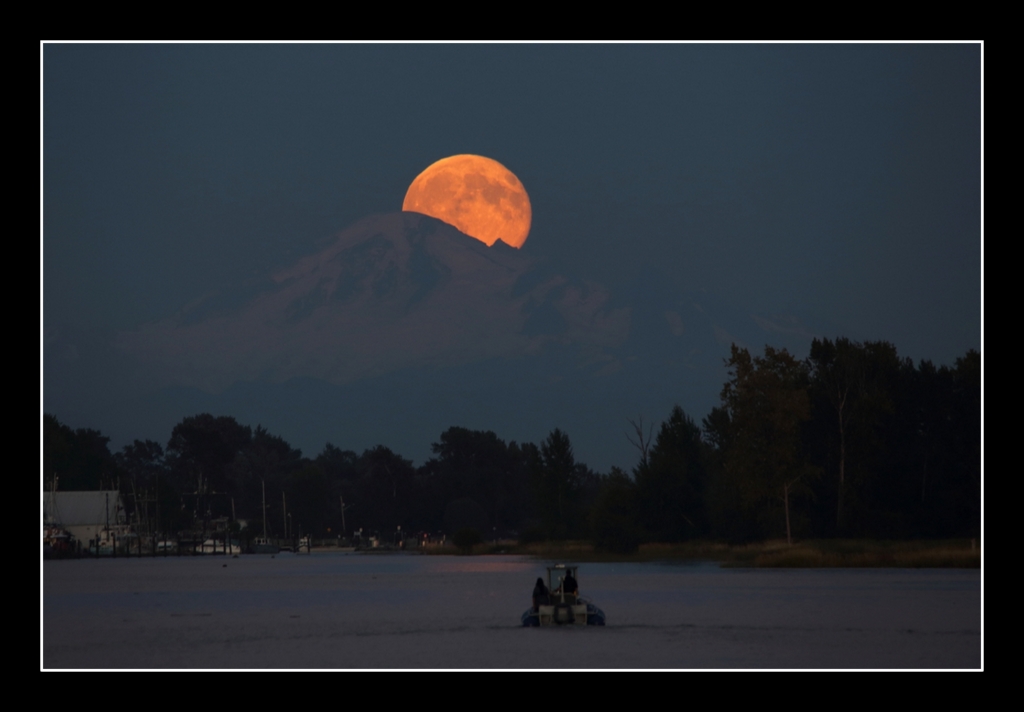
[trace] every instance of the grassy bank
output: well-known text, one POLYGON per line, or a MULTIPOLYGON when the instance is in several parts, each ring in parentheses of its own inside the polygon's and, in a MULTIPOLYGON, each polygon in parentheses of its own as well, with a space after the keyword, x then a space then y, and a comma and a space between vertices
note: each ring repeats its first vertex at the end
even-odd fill
MULTIPOLYGON (((583 541, 547 542, 525 544, 482 544, 474 547, 472 554, 519 554, 541 559, 580 563, 595 562, 714 561, 730 567, 779 567, 802 568, 859 567, 932 568, 980 568, 980 547, 972 545, 971 539, 896 541, 856 539, 852 540, 816 540, 799 542, 789 546, 783 541, 770 541, 739 545, 707 541, 686 542, 674 544, 644 544, 634 553, 620 554, 596 550, 591 543, 583 541)), ((455 553, 452 549, 435 553, 455 553)))
POLYGON ((830 567, 960 568, 980 568, 980 548, 972 545, 971 540, 926 540, 904 541, 852 540, 815 540, 787 546, 784 542, 769 542, 751 547, 737 547, 731 559, 722 563, 734 566, 810 568, 830 567))

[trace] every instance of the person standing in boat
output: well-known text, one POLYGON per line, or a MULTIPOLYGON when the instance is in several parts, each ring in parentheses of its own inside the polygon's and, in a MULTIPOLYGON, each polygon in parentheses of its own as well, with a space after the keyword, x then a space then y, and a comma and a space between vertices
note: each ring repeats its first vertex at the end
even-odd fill
POLYGON ((578 584, 571 571, 568 571, 562 582, 562 589, 565 594, 578 595, 578 584))
POLYGON ((538 577, 534 588, 532 597, 533 603, 533 610, 537 612, 539 605, 547 605, 549 601, 549 592, 543 581, 543 579, 538 577))

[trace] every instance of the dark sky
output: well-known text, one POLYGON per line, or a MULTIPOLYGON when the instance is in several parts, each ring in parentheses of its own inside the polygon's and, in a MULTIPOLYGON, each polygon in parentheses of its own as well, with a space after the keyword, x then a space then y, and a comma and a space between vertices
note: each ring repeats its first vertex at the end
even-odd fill
MULTIPOLYGON (((429 164, 453 153, 477 153, 501 161, 521 179, 533 203, 533 229, 524 249, 616 290, 651 270, 691 290, 704 290, 761 313, 791 314, 857 340, 891 340, 903 356, 946 363, 981 344, 981 49, 979 45, 99 45, 47 44, 43 52, 44 334, 111 334, 161 319, 220 285, 270 273, 322 247, 331 236, 368 214, 400 210, 408 183, 429 164)), ((75 426, 105 427, 79 408, 75 426)), ((62 403, 44 384, 44 405, 49 412, 62 403)))

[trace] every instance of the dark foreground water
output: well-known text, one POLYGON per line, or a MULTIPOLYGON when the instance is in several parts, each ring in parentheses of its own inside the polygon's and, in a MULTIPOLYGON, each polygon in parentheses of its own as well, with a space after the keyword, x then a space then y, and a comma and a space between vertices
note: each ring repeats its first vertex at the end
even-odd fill
POLYGON ((579 576, 581 591, 606 612, 608 626, 577 629, 526 629, 518 627, 536 578, 544 574, 544 562, 509 556, 479 557, 286 553, 274 556, 45 561, 42 620, 44 668, 979 668, 981 664, 981 584, 978 570, 842 569, 722 569, 712 564, 583 564, 579 576))

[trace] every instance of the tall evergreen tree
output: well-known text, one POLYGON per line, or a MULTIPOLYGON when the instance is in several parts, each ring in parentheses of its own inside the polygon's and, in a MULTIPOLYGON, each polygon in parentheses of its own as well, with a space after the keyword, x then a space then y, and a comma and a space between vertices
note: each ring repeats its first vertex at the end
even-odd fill
POLYGON ((601 550, 623 553, 635 552, 643 536, 639 526, 636 500, 637 496, 637 485, 632 479, 618 468, 613 467, 609 476, 603 479, 590 515, 591 530, 595 546, 601 550))
POLYGON ((565 538, 578 531, 578 509, 583 488, 584 469, 577 465, 569 437, 556 427, 542 443, 531 467, 536 508, 547 536, 556 539, 565 538))
POLYGON ((438 503, 438 511, 444 511, 453 500, 469 497, 482 506, 493 529, 501 531, 518 528, 526 516, 528 501, 528 474, 522 451, 514 443, 507 445, 491 431, 475 431, 459 427, 452 427, 442 433, 438 441, 431 446, 436 456, 422 468, 430 486, 444 500, 438 503))
POLYGON ((648 537, 660 541, 678 541, 705 533, 707 521, 702 504, 706 478, 701 430, 677 405, 668 419, 661 426, 646 459, 635 469, 640 524, 646 529, 648 537))

